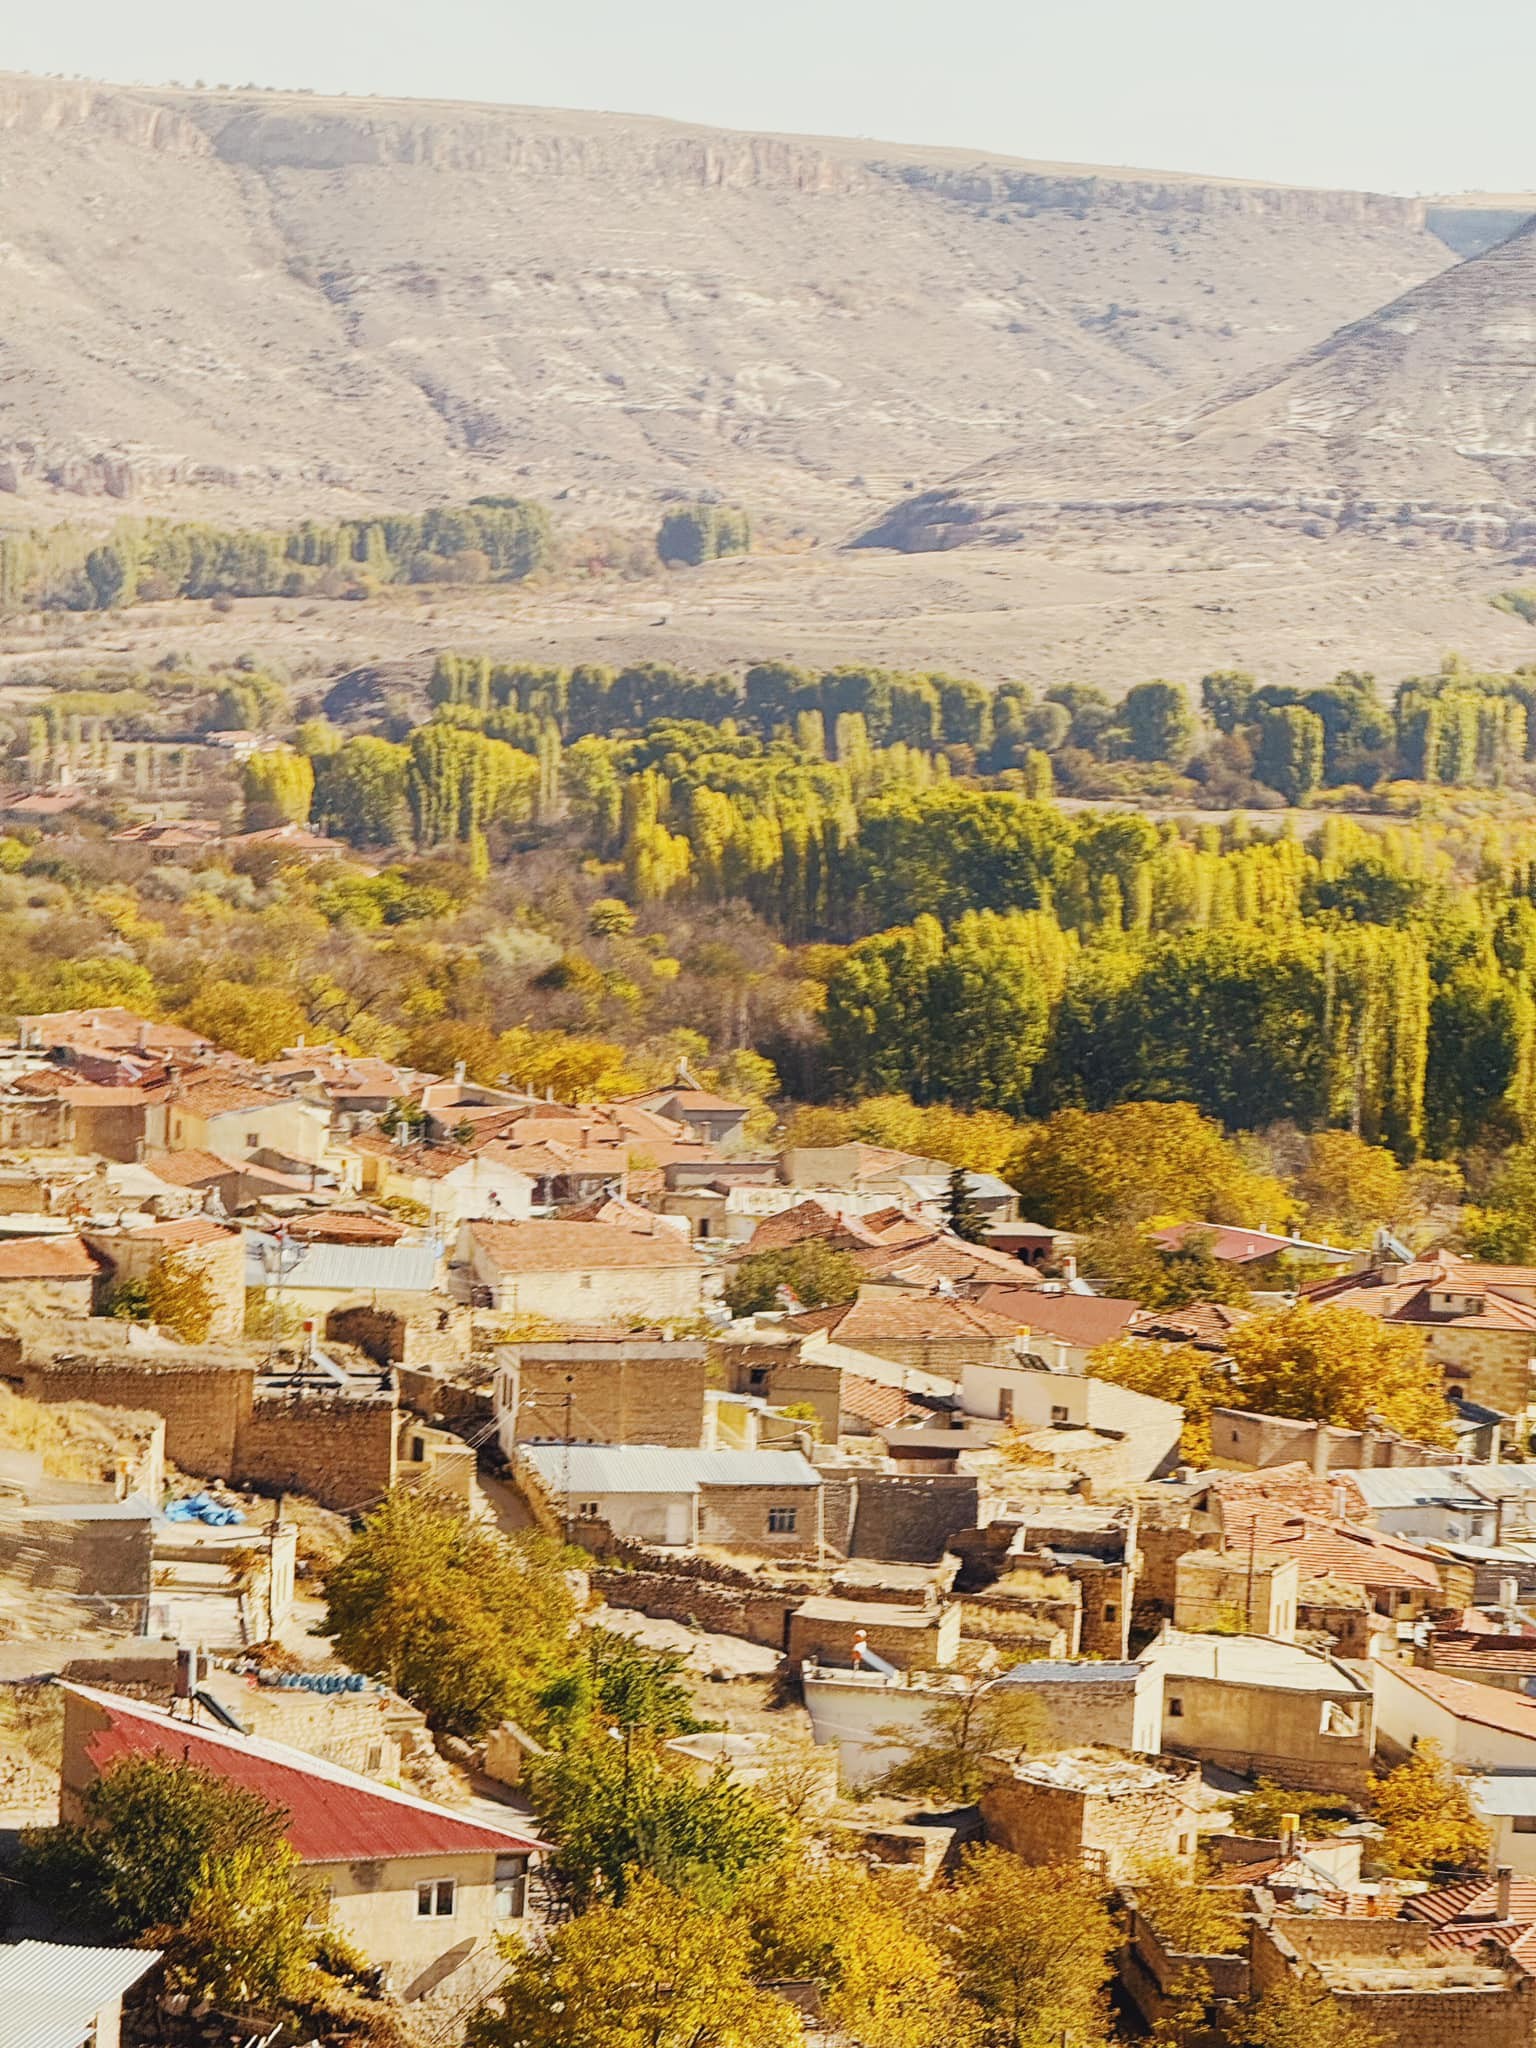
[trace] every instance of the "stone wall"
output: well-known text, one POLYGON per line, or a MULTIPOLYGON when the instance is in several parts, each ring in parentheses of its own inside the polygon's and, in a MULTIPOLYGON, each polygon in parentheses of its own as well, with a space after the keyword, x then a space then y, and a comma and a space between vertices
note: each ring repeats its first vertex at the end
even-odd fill
POLYGON ((662 1354, 588 1360, 569 1356, 555 1361, 503 1354, 516 1378, 517 1442, 557 1441, 564 1435, 566 1403, 569 1396, 572 1434, 578 1441, 619 1444, 647 1444, 696 1449, 703 1443, 707 1360, 701 1348, 695 1359, 662 1354))
POLYGON ((609 1606, 700 1627, 709 1633, 729 1634, 777 1651, 786 1649, 790 1616, 804 1596, 801 1591, 758 1590, 670 1572, 626 1570, 596 1566, 591 1571, 591 1587, 609 1606))
POLYGON ((816 1559, 821 1545, 820 1487, 701 1485, 698 1494, 698 1542, 703 1545, 773 1557, 816 1559), (776 1510, 790 1510, 796 1518, 792 1531, 774 1532, 770 1527, 770 1515, 776 1510))
POLYGON ((60 1317, 76 1319, 92 1316, 100 1279, 87 1274, 79 1276, 0 1281, 0 1315, 53 1319, 60 1317))
POLYGON ((1300 1462, 1321 1476, 1329 1471, 1453 1463, 1456 1452, 1418 1444, 1386 1431, 1363 1431, 1227 1408, 1213 1409, 1211 1423, 1215 1454, 1223 1461, 1260 1469, 1300 1462))
POLYGON ((1524 1971, 1505 1965, 1503 1984, 1481 1988, 1455 1981, 1471 1958, 1432 1949, 1433 1929, 1424 1921, 1305 1920, 1286 1915, 1253 1930, 1251 1941, 1251 1983, 1256 1996, 1284 1981, 1299 1979, 1311 1988, 1325 1987, 1342 2014, 1378 2036, 1387 2048, 1528 2048, 1536 2021, 1536 1982, 1524 1971), (1392 1976, 1391 1987, 1348 1981, 1353 1965, 1369 1965, 1392 1976))
POLYGON ((417 1305, 393 1307, 386 1300, 354 1303, 333 1308, 325 1319, 325 1335, 330 1341, 352 1345, 381 1366, 398 1366, 424 1376, 460 1367, 468 1361, 472 1346, 472 1313, 466 1307, 435 1304, 426 1312, 417 1305))
POLYGON ((1155 1787, 1115 1794, 1045 1784, 1011 1775, 990 1786, 980 1802, 988 1842, 997 1843, 1031 1865, 1052 1866, 1090 1860, 1101 1867, 1112 1882, 1130 1874, 1149 1858, 1191 1865, 1196 1844, 1196 1821, 1179 1781, 1170 1779, 1155 1787))
POLYGON ((1370 1693, 1349 1693, 1341 1680, 1336 1696, 1318 1691, 1290 1691, 1260 1683, 1179 1675, 1169 1671, 1165 1677, 1164 1747, 1173 1753, 1193 1757, 1245 1776, 1266 1776, 1280 1784, 1357 1795, 1364 1791, 1373 1756, 1373 1702, 1370 1693), (1324 1733, 1326 1706, 1342 1707, 1354 1722, 1354 1733, 1324 1733))
POLYGON ((238 1477, 243 1483, 270 1490, 303 1493, 335 1511, 352 1513, 376 1502, 396 1482, 397 1408, 393 1392, 381 1392, 375 1397, 305 1392, 264 1394, 256 1398, 237 1447, 238 1477))
POLYGON ((857 1475, 850 1556, 887 1562, 936 1563, 955 1534, 975 1527, 978 1518, 979 1482, 974 1476, 961 1474, 920 1477, 880 1472, 861 1472, 857 1475))
POLYGON ((165 1418, 165 1457, 187 1472, 204 1477, 229 1478, 236 1462, 236 1449, 251 1412, 255 1369, 235 1361, 157 1363, 147 1357, 141 1360, 66 1358, 54 1363, 22 1365, 19 1372, 19 1389, 28 1399, 53 1404, 74 1401, 152 1412, 165 1418))

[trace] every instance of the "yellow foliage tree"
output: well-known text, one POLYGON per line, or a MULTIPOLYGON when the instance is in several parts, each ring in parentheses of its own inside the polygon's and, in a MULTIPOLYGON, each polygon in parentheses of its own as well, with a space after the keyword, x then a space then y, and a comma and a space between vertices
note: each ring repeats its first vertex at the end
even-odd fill
POLYGON ((1187 1103, 1129 1102, 1098 1112, 1064 1108, 1026 1131, 1009 1163, 1008 1173, 1029 1216, 1058 1229, 1091 1230, 1106 1223, 1150 1220, 1280 1224, 1293 1207, 1280 1181, 1255 1170, 1217 1124, 1187 1103))
POLYGON ((169 1254, 156 1261, 145 1283, 145 1304, 149 1321, 170 1330, 180 1341, 191 1344, 205 1344, 211 1333, 217 1305, 209 1274, 201 1264, 185 1255, 169 1254))
POLYGON ((1320 1421, 1356 1430, 1379 1424, 1422 1443, 1447 1446, 1452 1440, 1439 1372, 1428 1358, 1419 1332, 1385 1323, 1361 1310, 1304 1302, 1289 1309, 1251 1320, 1232 1331, 1229 1344, 1243 1406, 1259 1412, 1320 1421))
POLYGON ((271 1060, 309 1031, 307 1015, 295 996, 285 989, 219 980, 210 982, 180 1014, 179 1021, 226 1050, 255 1061, 271 1060))
POLYGON ((1378 1226, 1397 1224, 1410 1204, 1410 1180, 1388 1150, 1341 1129, 1315 1132, 1307 1141, 1306 1162, 1294 1182, 1294 1192, 1305 1207, 1307 1226, 1314 1234, 1337 1234, 1356 1241, 1378 1226))
POLYGON ((1185 1410, 1180 1453, 1186 1462, 1204 1469, 1212 1460, 1211 1410, 1231 1400, 1232 1388, 1216 1357, 1189 1344, 1181 1345, 1124 1337, 1097 1348, 1088 1360, 1091 1374, 1132 1391, 1175 1403, 1185 1410))
POLYGON ((830 1147, 858 1141, 934 1158, 978 1172, 1001 1173, 1019 1146, 1020 1127, 1012 1118, 993 1110, 964 1111, 940 1104, 920 1106, 904 1095, 872 1096, 849 1108, 810 1106, 798 1109, 789 1123, 786 1143, 800 1147, 830 1147))
POLYGON ((1122 1939, 1099 1885, 1081 1866, 1029 1866, 1001 1848, 989 1847, 970 1852, 959 1885, 930 1901, 932 1936, 949 1957, 962 1992, 979 2011, 978 2048, 1097 2048, 1110 2038, 1107 1987, 1114 1973, 1113 1957, 1122 1939))
POLYGON ((1424 1739, 1397 1769, 1370 1781, 1371 1812, 1385 1831, 1375 1854, 1392 1876, 1425 1879, 1438 1869, 1480 1869, 1485 1867, 1491 1835, 1472 1804, 1465 1777, 1448 1764, 1436 1743, 1424 1739))

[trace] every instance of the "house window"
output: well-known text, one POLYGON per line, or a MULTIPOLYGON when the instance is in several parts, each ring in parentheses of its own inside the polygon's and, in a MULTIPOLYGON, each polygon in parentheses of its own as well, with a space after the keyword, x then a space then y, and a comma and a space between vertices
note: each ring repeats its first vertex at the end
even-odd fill
POLYGON ((495 1868, 494 1895, 494 1917, 499 1920, 520 1919, 525 1913, 527 1859, 521 1856, 497 1857, 495 1868))
POLYGON ((260 1132, 247 1132, 245 1139, 246 1144, 250 1147, 259 1147, 261 1140, 260 1132))
POLYGON ((419 1882, 416 1887, 416 1918, 454 1917, 456 1884, 451 1878, 419 1882))
POLYGON ((588 1273, 584 1273, 578 1276, 578 1287, 582 1289, 590 1289, 593 1284, 592 1274, 588 1273))
POLYGON ((1177 1697, 1171 1697, 1167 1703, 1168 1713, 1171 1718, 1178 1718, 1183 1716, 1183 1709, 1182 1700, 1177 1697))
POLYGON ((1051 1409, 1051 1420, 1053 1424, 1064 1423, 1068 1422, 1068 1408, 1063 1405, 1053 1405, 1051 1409))
POLYGON ((1115 1603, 1106 1603, 1103 1610, 1103 1619, 1108 1623, 1112 1623, 1118 1620, 1118 1609, 1115 1603))
POLYGON ((411 1457, 413 1462, 425 1462, 425 1440, 418 1436, 412 1438, 411 1449, 411 1457))
POLYGON ((584 1501, 579 1504, 577 1513, 580 1519, 596 1520, 600 1517, 600 1503, 596 1501, 584 1501))
POLYGON ((1518 1815, 1513 1818, 1513 1832, 1519 1834, 1536 1834, 1536 1815, 1518 1815))
POLYGON ((1325 1736, 1342 1737, 1357 1737, 1362 1733, 1360 1709, 1353 1704, 1333 1701, 1324 1701, 1321 1708, 1320 1733, 1325 1736))
POLYGON ((771 1507, 768 1512, 768 1533, 775 1535, 787 1535, 796 1533, 798 1518, 798 1511, 795 1507, 771 1507))

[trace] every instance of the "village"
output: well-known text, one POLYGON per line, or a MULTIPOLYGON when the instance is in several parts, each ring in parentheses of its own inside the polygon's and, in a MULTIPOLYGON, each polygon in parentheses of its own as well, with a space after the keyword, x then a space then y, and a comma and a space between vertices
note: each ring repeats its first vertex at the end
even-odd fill
MULTIPOLYGON (((1041 1872, 1079 1871, 1115 1903, 1113 2008, 1122 2031, 1182 2041, 1233 2040, 1277 1989, 1332 2017, 1297 2040, 1421 2043, 1536 2039, 1536 1346, 1536 1272, 1399 1244, 1328 1245, 1229 1224, 1203 1235, 1206 1256, 1245 1269, 1252 1304, 1150 1308, 1079 1273, 1076 1239, 1033 1223, 1003 1180, 873 1145, 789 1146, 687 1071, 645 1095, 582 1105, 299 1044, 260 1064, 120 1008, 23 1017, 0 1055, 0 1827, 9 1846, 79 1823, 125 1761, 169 1758, 268 1800, 332 1924, 367 1965, 369 1996, 426 2042, 456 2040, 519 1944, 562 1920, 573 1894, 535 1790, 549 1746, 516 1714, 479 1726, 463 1699, 348 1663, 327 1627, 347 1558, 392 1513, 462 1524, 479 1544, 548 1544, 571 1602, 550 1632, 640 1658, 692 1704, 659 1748, 658 1772, 792 1803, 797 1821, 913 1909, 981 1848, 1041 1872), (1103 1346, 1184 1347, 1220 1371, 1245 1322, 1294 1310, 1368 1316, 1421 1342, 1445 1386, 1438 1441, 1215 1404, 1204 1465, 1188 1460, 1184 1408, 1096 1373, 1103 1346), (846 1283, 808 1309, 792 1281, 831 1259, 846 1283)), ((155 1949, 76 1942, 44 1889, 9 1876, 0 1988, 69 2003, 82 2041, 284 2040, 255 1998, 230 2010, 164 1987, 155 1949)), ((849 2041, 812 1977, 777 1987, 807 2041, 849 2041)))

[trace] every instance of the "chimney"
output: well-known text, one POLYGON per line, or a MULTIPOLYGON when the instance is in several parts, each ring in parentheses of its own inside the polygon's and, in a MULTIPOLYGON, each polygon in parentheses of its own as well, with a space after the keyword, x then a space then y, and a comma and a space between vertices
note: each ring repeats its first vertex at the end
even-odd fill
POLYGON ((1310 1463, 1313 1476, 1320 1479, 1325 1477, 1329 1469, 1331 1441, 1326 1423, 1318 1422, 1314 1426, 1310 1463))
POLYGON ((1297 1813, 1285 1813, 1280 1818, 1279 1836, 1281 1855, 1287 1858, 1297 1853, 1301 1846, 1300 1817, 1297 1813))
POLYGON ((1338 1520, 1347 1520, 1349 1516, 1349 1496, 1347 1488, 1341 1484, 1336 1484, 1330 1487, 1331 1506, 1333 1517, 1338 1520))
POLYGON ((1068 1284, 1075 1282, 1077 1275, 1077 1262, 1074 1254, 1066 1254, 1061 1261, 1063 1281, 1068 1284))
POLYGON ((1497 1917, 1500 1922, 1506 1922, 1510 1919, 1512 1904, 1512 1870, 1510 1866, 1500 1866, 1496 1872, 1496 1909, 1497 1917))
POLYGON ((456 1084, 462 1085, 466 1081, 467 1068, 465 1060, 460 1060, 455 1063, 453 1074, 453 1078, 456 1084))
POLYGON ((1499 1580, 1498 1605, 1506 1614, 1512 1613, 1519 1608, 1519 1583, 1515 1577, 1504 1577, 1499 1580))

